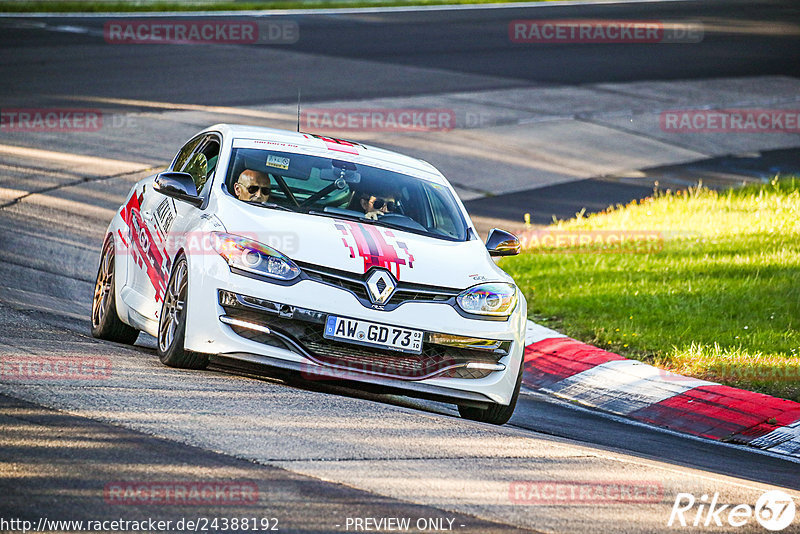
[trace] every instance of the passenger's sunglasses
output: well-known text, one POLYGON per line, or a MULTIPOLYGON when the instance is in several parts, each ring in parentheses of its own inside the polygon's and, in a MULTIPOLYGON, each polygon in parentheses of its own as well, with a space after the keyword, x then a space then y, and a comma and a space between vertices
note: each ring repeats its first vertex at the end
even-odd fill
POLYGON ((252 185, 246 188, 247 192, 251 195, 255 195, 260 189, 263 195, 269 195, 271 190, 271 186, 264 186, 252 185))
POLYGON ((377 210, 381 209, 385 206, 388 211, 394 211, 395 207, 395 201, 391 200, 388 200, 380 198, 376 198, 376 199, 373 203, 373 207, 377 210))

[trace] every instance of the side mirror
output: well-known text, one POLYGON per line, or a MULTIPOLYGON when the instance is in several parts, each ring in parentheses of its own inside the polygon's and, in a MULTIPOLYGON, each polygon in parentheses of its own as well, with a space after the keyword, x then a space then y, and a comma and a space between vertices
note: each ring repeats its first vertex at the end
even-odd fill
POLYGON ((510 233, 496 228, 489 231, 489 234, 486 243, 486 248, 491 256, 510 256, 519 254, 521 247, 520 243, 517 237, 510 233))
POLYGON ((198 194, 193 178, 190 174, 182 172, 162 172, 156 176, 153 189, 167 196, 198 206, 202 204, 203 200, 198 194))

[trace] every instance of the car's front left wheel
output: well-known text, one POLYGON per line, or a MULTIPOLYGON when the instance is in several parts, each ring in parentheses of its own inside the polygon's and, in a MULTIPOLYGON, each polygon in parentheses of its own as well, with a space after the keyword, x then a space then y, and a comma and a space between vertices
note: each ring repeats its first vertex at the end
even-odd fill
POLYGON ((459 413, 462 418, 482 422, 498 425, 503 425, 510 419, 514 412, 520 392, 523 372, 522 361, 520 367, 511 400, 508 405, 492 404, 485 409, 463 405, 458 406, 459 413))
POLYGON ((139 334, 138 330, 122 322, 117 313, 116 306, 115 281, 115 248, 113 236, 108 236, 103 246, 100 264, 98 270, 92 303, 91 318, 91 332, 93 337, 132 345, 137 339, 139 334))
POLYGON ((204 369, 208 364, 208 355, 189 351, 184 348, 187 311, 188 279, 188 265, 185 256, 179 256, 175 261, 170 278, 164 297, 159 319, 157 353, 161 362, 172 367, 191 369, 204 369))

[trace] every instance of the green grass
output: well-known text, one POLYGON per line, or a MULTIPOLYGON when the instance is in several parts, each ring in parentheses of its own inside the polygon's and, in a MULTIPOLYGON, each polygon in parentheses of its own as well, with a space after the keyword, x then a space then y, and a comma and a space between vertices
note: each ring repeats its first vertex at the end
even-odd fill
POLYGON ((544 248, 527 249, 520 256, 504 259, 501 265, 514 277, 529 300, 530 318, 590 344, 684 374, 800 401, 800 178, 786 178, 763 185, 718 192, 699 187, 686 192, 657 194, 650 198, 552 226, 550 230, 584 234, 588 231, 615 232, 647 231, 663 237, 663 245, 627 248, 650 252, 621 252, 620 247, 544 248))
POLYGON ((225 11, 279 9, 301 9, 405 6, 464 4, 483 4, 505 2, 520 2, 532 0, 305 0, 244 0, 240 1, 222 0, 200 0, 188 1, 164 0, 37 0, 0 0, 0 12, 58 12, 63 13, 86 12, 149 12, 172 11, 225 11))

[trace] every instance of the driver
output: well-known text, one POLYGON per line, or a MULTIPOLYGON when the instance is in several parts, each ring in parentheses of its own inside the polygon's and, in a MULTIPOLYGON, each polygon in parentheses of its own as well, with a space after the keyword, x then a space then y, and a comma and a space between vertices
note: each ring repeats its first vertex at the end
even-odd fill
POLYGON ((265 173, 253 170, 245 169, 239 176, 234 186, 234 191, 237 198, 244 201, 261 203, 268 202, 271 189, 269 176, 265 173))

